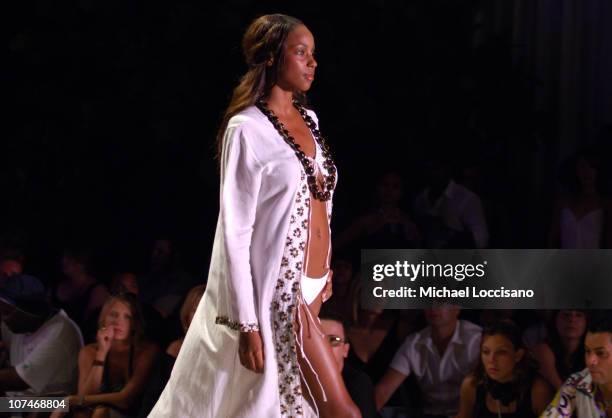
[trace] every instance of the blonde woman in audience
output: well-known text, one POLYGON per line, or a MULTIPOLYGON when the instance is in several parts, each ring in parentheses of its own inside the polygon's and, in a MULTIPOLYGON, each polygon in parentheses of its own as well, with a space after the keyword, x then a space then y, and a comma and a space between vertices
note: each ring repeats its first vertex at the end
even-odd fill
MULTIPOLYGON (((112 297, 104 304, 99 317, 99 327, 96 343, 87 345, 81 349, 78 360, 79 370, 78 393, 68 397, 70 408, 76 418, 92 417, 96 418, 107 417, 120 418, 134 416, 137 412, 144 385, 159 354, 157 346, 143 339, 143 321, 138 302, 133 294, 121 294, 112 297)), ((51 417, 58 418, 64 414, 55 412, 51 417)))

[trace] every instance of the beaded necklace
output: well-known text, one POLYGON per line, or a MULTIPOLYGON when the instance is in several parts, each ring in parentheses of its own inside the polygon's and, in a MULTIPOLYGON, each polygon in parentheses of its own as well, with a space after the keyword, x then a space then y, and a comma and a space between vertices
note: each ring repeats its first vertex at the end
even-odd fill
POLYGON ((331 192, 334 188, 336 180, 336 171, 331 154, 325 140, 318 129, 315 122, 307 113, 304 107, 294 99, 292 104, 298 111, 310 130, 315 140, 322 149, 322 154, 325 159, 323 166, 329 174, 323 176, 323 182, 320 187, 315 176, 315 169, 312 162, 301 149, 300 145, 296 143, 294 138, 290 134, 283 124, 273 112, 267 107, 267 103, 262 100, 257 100, 256 105, 261 112, 265 115, 288 145, 293 149, 298 159, 302 165, 306 174, 308 186, 313 197, 320 201, 328 201, 331 197, 331 192))

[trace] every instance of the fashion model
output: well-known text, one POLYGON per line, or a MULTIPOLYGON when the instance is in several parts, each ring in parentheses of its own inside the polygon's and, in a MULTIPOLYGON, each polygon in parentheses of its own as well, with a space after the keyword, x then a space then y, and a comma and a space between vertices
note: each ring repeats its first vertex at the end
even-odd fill
POLYGON ((331 296, 330 245, 330 220, 337 175, 331 153, 319 129, 316 114, 306 107, 305 94, 312 86, 317 65, 313 35, 303 23, 289 16, 276 14, 262 16, 251 23, 243 37, 242 46, 248 70, 234 91, 219 133, 220 184, 220 209, 206 291, 196 311, 168 383, 150 417, 251 417, 256 418, 309 416, 334 417, 359 417, 360 413, 348 394, 328 343, 324 338, 317 316, 322 303, 331 296))

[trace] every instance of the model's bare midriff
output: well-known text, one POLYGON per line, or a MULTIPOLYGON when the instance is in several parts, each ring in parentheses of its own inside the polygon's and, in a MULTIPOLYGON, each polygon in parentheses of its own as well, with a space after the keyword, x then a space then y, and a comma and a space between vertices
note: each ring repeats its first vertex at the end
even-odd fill
POLYGON ((328 271, 327 262, 330 238, 326 203, 315 199, 310 194, 310 204, 311 216, 307 241, 307 252, 308 250, 307 264, 305 268, 306 275, 313 278, 318 278, 323 276, 328 271))
MULTIPOLYGON (((310 199, 310 210, 311 210, 306 252, 304 271, 306 275, 312 278, 319 278, 326 274, 328 270, 327 262, 330 245, 330 237, 326 203, 315 199, 310 192, 308 192, 310 199)), ((313 158, 316 154, 315 141, 308 127, 299 116, 290 121, 285 121, 285 125, 301 148, 309 158, 313 158)), ((321 187, 322 176, 319 170, 318 181, 321 187)))

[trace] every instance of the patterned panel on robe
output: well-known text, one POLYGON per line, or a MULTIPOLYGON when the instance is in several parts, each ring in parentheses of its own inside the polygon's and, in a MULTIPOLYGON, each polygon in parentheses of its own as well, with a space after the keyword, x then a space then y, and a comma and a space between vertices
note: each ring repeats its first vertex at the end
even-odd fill
MULTIPOLYGON (((276 286, 272 304, 272 319, 275 348, 277 358, 280 406, 281 417, 295 417, 304 415, 303 396, 297 352, 297 344, 293 327, 294 316, 297 312, 296 307, 301 303, 305 303, 302 297, 300 283, 308 235, 310 203, 311 196, 308 187, 305 173, 302 168, 300 179, 291 216, 278 280, 276 286)), ((331 198, 326 205, 329 221, 331 214, 331 198)), ((324 174, 328 174, 327 169, 323 168, 324 174)))
POLYGON ((308 216, 310 201, 305 174, 302 170, 288 229, 279 277, 276 284, 272 305, 272 319, 274 339, 278 368, 278 377, 281 417, 293 417, 303 415, 302 392, 297 354, 297 345, 294 337, 293 320, 296 313, 296 308, 300 302, 300 282, 308 231, 308 216))

